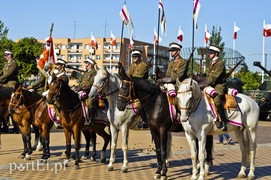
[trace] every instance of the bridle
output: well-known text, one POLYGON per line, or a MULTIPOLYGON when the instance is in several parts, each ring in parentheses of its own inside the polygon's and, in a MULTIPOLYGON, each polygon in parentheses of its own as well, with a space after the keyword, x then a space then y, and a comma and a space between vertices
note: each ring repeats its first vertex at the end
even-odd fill
MULTIPOLYGON (((13 101, 11 100, 9 104, 9 109, 11 109, 11 105, 12 107, 13 105, 14 109, 19 109, 21 110, 20 106, 21 107, 25 102, 25 98, 22 92, 22 91, 18 92, 14 92, 12 95, 12 97, 15 95, 19 95, 19 99, 16 104, 11 102, 13 101)), ((34 108, 32 110, 28 110, 31 111, 38 107, 38 105, 42 102, 43 98, 43 96, 41 99, 34 103, 26 107, 24 106, 26 109, 34 108)))
POLYGON ((54 101, 57 100, 58 96, 59 98, 61 88, 62 86, 62 84, 59 80, 59 84, 60 84, 58 89, 57 89, 56 93, 52 92, 49 87, 48 95, 50 93, 52 96, 52 98, 54 101))
MULTIPOLYGON (((108 84, 109 80, 109 76, 106 76, 105 81, 101 84, 103 85, 99 86, 93 83, 92 87, 93 86, 96 87, 98 89, 98 93, 101 94, 104 90, 105 86, 108 85, 107 87, 108 88, 109 88, 109 84, 108 84)), ((103 96, 105 97, 110 95, 118 91, 119 89, 118 87, 117 89, 103 96)))
MULTIPOLYGON (((194 98, 192 94, 192 103, 191 107, 182 107, 178 104, 180 103, 177 103, 177 106, 179 110, 183 110, 188 111, 188 117, 196 110, 201 100, 202 96, 201 96, 197 99, 194 98)), ((193 89, 190 85, 190 89, 186 90, 187 91, 179 92, 179 91, 176 93, 181 94, 187 93, 189 92, 193 92, 193 89)), ((182 83, 184 83, 183 81, 182 83)))

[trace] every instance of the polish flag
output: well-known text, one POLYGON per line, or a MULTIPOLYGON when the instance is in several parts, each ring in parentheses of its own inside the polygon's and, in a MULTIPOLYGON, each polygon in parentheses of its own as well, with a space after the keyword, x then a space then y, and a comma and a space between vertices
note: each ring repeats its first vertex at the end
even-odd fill
POLYGON ((207 44, 211 36, 211 34, 209 33, 207 28, 207 24, 205 24, 205 43, 207 44))
POLYGON ((271 35, 271 24, 264 24, 263 32, 263 36, 266 37, 270 37, 271 35))
POLYGON ((111 39, 110 44, 111 46, 115 46, 116 44, 116 38, 112 32, 111 30, 111 39))
POLYGON ((240 29, 237 25, 236 27, 236 23, 234 21, 234 30, 233 39, 237 39, 237 33, 240 29))
POLYGON ((130 41, 129 48, 132 49, 133 47, 134 42, 133 39, 134 41, 133 36, 133 32, 132 30, 130 37, 130 41))
POLYGON ((181 27, 179 27, 177 39, 181 42, 182 42, 183 38, 183 34, 184 34, 182 30, 181 31, 181 27))
POLYGON ((162 40, 162 39, 160 36, 158 39, 158 37, 155 27, 154 30, 154 44, 157 45, 159 41, 160 43, 162 40))
POLYGON ((91 32, 91 41, 90 45, 96 48, 97 50, 98 48, 98 44, 95 38, 91 32))

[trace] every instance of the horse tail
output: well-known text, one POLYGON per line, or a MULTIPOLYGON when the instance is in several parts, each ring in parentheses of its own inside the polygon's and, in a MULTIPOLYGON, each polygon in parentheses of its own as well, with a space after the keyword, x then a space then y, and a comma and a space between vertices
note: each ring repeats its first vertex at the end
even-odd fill
POLYGON ((167 155, 166 159, 168 159, 172 157, 172 147, 171 149, 172 143, 172 134, 173 133, 169 132, 167 134, 167 155))
POLYGON ((213 166, 213 161, 212 163, 213 157, 213 135, 207 135, 206 142, 206 148, 205 146, 206 150, 206 161, 209 166, 213 166))

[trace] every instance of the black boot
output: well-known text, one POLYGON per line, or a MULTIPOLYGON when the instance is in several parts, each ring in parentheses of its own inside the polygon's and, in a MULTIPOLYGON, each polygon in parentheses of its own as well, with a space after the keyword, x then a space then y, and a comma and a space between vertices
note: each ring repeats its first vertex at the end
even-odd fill
POLYGON ((93 121, 95 117, 95 111, 93 107, 91 108, 89 108, 89 119, 87 119, 85 125, 93 126, 91 125, 93 125, 93 121))
POLYGON ((145 109, 140 108, 142 109, 138 109, 139 114, 141 117, 141 121, 139 121, 138 125, 137 123, 137 128, 144 129, 148 129, 148 127, 146 113, 144 110, 145 109))
POLYGON ((221 104, 216 108, 218 108, 218 112, 221 119, 221 123, 220 124, 218 127, 219 129, 223 131, 227 131, 227 120, 225 114, 224 108, 222 104, 221 104))

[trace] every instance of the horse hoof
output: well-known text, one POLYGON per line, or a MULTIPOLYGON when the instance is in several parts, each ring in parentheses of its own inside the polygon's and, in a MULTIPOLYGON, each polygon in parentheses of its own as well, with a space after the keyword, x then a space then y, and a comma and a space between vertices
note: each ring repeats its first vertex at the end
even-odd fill
POLYGON ((122 170, 121 168, 120 173, 127 173, 128 172, 128 168, 126 167, 122 167, 122 170))
POLYGON ((17 158, 20 159, 24 159, 25 157, 26 156, 22 154, 17 158))
POLYGON ((104 159, 101 159, 101 163, 105 163, 106 162, 106 158, 102 158, 104 159))
POLYGON ((249 176, 248 175, 247 180, 254 180, 255 177, 253 176, 249 176))
POLYGON ((74 165, 73 168, 74 170, 78 170, 79 169, 79 165, 74 165))
POLYGON ((27 160, 31 160, 31 156, 30 155, 26 155, 24 159, 27 160))
POLYGON ((114 170, 113 166, 108 166, 107 169, 108 173, 110 171, 112 171, 114 170))
POLYGON ((65 167, 68 167, 68 164, 69 160, 67 159, 65 159, 63 164, 64 164, 65 167))
POLYGON ((242 179, 246 178, 246 175, 244 174, 238 174, 237 179, 242 179))
POLYGON ((167 176, 161 176, 160 180, 167 180, 167 176))
POLYGON ((154 179, 160 179, 161 177, 161 175, 159 174, 155 174, 154 177, 154 179))
POLYGON ((87 160, 87 157, 83 155, 83 156, 79 159, 84 161, 87 160))

